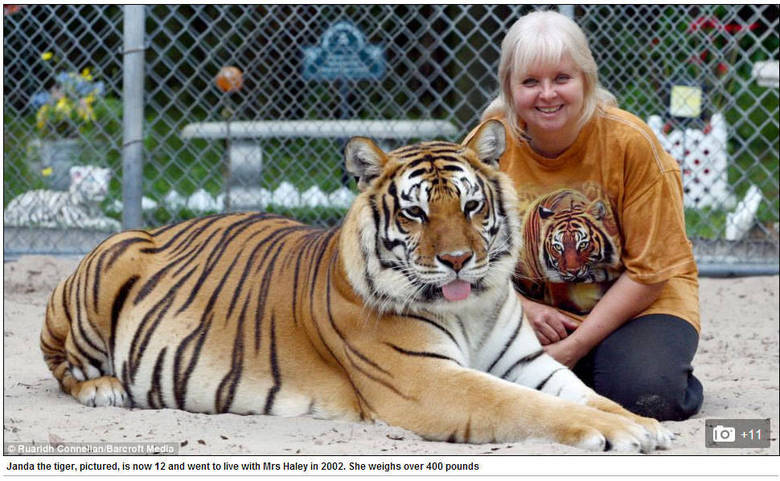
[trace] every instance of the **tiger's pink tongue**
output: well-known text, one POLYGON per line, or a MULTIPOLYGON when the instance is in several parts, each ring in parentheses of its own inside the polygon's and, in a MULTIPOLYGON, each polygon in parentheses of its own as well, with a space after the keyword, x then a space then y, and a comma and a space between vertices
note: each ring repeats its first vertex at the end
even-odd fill
POLYGON ((461 280, 455 280, 443 286, 442 287, 442 291, 445 298, 450 301, 456 301, 466 299, 469 295, 471 291, 471 284, 461 280))

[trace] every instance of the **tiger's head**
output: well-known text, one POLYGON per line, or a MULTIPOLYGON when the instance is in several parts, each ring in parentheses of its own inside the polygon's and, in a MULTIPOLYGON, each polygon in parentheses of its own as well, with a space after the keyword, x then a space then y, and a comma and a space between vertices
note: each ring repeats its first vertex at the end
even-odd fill
POLYGON ((404 147, 385 153, 370 140, 362 137, 353 138, 345 147, 346 169, 357 178, 361 192, 347 215, 340 244, 345 267, 351 284, 366 302, 381 311, 411 309, 458 309, 508 283, 516 261, 519 242, 519 221, 514 190, 508 177, 497 170, 498 160, 505 148, 505 129, 499 121, 491 121, 484 124, 461 144, 445 142, 427 142, 404 147))

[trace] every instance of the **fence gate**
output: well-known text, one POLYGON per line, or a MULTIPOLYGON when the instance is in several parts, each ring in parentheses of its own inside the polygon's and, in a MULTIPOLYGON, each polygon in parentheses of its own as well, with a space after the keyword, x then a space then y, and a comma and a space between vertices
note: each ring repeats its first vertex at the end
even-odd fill
POLYGON ((343 170, 340 150, 351 135, 372 135, 386 148, 433 137, 457 141, 476 124, 483 109, 497 92, 496 73, 501 40, 508 27, 520 16, 536 8, 559 8, 585 29, 598 64, 602 83, 617 96, 621 107, 645 119, 682 166, 687 226, 701 270, 712 274, 778 272, 778 7, 774 5, 589 5, 562 7, 489 5, 173 5, 133 7, 90 5, 4 6, 4 256, 32 253, 77 254, 87 252, 124 221, 137 205, 140 224, 149 228, 211 212, 263 209, 325 226, 337 222, 357 192, 343 170), (127 56, 143 57, 143 94, 123 98, 127 56), (144 33, 140 46, 123 37, 134 21, 144 33), (138 21, 127 15, 132 7, 143 11, 138 21), (136 145, 143 162, 127 157, 136 145), (144 108, 135 122, 131 113, 135 104, 144 108), (135 126, 142 136, 127 135, 135 126))

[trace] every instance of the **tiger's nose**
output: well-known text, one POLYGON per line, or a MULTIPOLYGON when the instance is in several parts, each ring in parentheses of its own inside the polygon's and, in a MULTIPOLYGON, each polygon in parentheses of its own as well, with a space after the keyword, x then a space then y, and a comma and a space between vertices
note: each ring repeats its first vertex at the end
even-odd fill
POLYGON ((462 269, 464 264, 473 256, 473 252, 467 252, 463 253, 449 253, 435 256, 441 263, 457 272, 458 272, 462 269))

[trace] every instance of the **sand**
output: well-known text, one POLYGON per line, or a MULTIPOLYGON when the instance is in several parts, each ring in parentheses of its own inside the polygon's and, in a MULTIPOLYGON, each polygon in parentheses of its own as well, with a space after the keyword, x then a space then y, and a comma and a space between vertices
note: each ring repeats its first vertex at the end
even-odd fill
MULTIPOLYGON (((168 409, 154 410, 85 407, 62 393, 42 360, 38 340, 46 303, 51 290, 75 268, 78 259, 29 256, 4 264, 3 298, 4 392, 3 426, 5 442, 61 443, 66 442, 127 442, 176 443, 179 454, 238 455, 244 454, 267 455, 420 455, 587 454, 580 449, 552 443, 530 442, 471 445, 424 441, 409 431, 385 425, 325 421, 305 417, 285 418, 264 416, 214 415, 195 414, 168 409)), ((663 423, 677 435, 671 450, 657 451, 653 455, 704 454, 778 454, 778 322, 778 276, 701 280, 702 335, 694 364, 695 372, 704 385, 705 399, 701 412, 688 421, 663 423), (771 418, 771 447, 733 450, 705 448, 705 420, 709 418, 771 418)))

